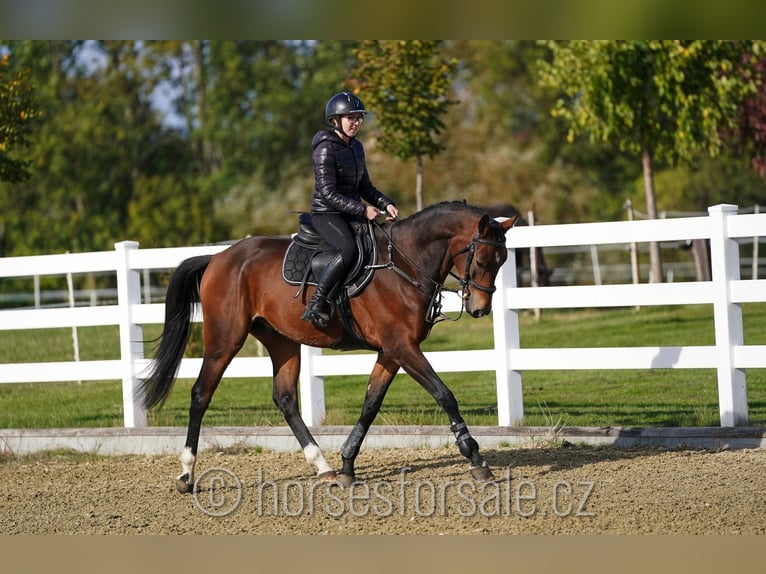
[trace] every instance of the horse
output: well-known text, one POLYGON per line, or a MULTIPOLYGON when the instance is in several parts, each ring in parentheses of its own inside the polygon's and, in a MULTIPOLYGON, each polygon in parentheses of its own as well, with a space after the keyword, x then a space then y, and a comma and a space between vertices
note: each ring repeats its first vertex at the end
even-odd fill
POLYGON ((319 480, 347 486, 356 480, 354 463, 364 439, 383 402, 386 392, 400 368, 418 382, 446 413, 460 454, 470 461, 469 472, 477 482, 494 478, 465 422, 454 394, 442 381, 419 348, 433 325, 433 311, 440 309, 441 293, 448 274, 459 280, 463 312, 477 319, 490 313, 496 275, 507 258, 505 235, 517 218, 497 222, 484 211, 463 201, 441 202, 393 223, 373 223, 377 257, 371 281, 358 293, 346 300, 352 322, 337 307, 327 327, 319 328, 300 319, 313 287, 307 285, 296 299, 295 287, 282 278, 280 268, 292 239, 288 237, 248 236, 215 255, 194 256, 181 262, 171 276, 166 292, 165 323, 146 375, 141 378, 139 389, 145 409, 160 408, 168 397, 189 338, 192 313, 197 303, 202 305, 204 351, 201 369, 191 390, 188 429, 181 457, 182 472, 175 481, 178 492, 193 492, 199 437, 202 419, 227 367, 251 334, 264 345, 273 363, 273 399, 319 480), (368 382, 360 415, 341 448, 342 467, 338 473, 328 462, 299 413, 297 389, 302 345, 348 349, 359 348, 377 350, 377 357, 368 382))
MULTIPOLYGON (((525 267, 529 269, 531 275, 531 264, 530 251, 534 257, 536 277, 532 276, 530 282, 535 281, 537 286, 550 286, 553 272, 547 265, 541 248, 524 248, 516 250, 517 256, 517 281, 518 285, 522 285, 522 275, 525 267), (524 262, 525 258, 527 262, 525 266, 524 262)), ((496 204, 489 206, 480 206, 493 218, 501 217, 510 218, 517 217, 515 226, 529 226, 528 222, 522 217, 517 209, 509 204, 496 204)))

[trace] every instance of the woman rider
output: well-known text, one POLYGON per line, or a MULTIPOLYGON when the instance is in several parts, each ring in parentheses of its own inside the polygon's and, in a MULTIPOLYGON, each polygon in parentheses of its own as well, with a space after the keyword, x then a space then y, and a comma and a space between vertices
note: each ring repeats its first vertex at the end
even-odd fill
POLYGON ((329 126, 316 133, 312 142, 315 185, 311 200, 312 226, 336 252, 321 275, 315 291, 301 319, 312 322, 316 327, 324 327, 328 324, 330 317, 326 304, 335 287, 342 281, 351 265, 356 261, 357 251, 354 235, 348 223, 349 219, 361 219, 374 220, 377 216, 387 213, 389 222, 397 219, 399 213, 392 199, 380 192, 372 183, 367 170, 363 146, 355 137, 367 113, 361 100, 352 93, 342 92, 333 96, 326 104, 325 119, 329 126))

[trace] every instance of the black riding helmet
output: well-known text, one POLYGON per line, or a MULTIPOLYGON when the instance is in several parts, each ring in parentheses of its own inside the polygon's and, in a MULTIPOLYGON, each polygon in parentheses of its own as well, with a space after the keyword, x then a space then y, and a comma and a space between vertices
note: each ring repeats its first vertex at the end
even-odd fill
POLYGON ((325 119, 331 126, 336 127, 332 123, 332 118, 344 115, 358 113, 364 115, 368 114, 362 101, 355 95, 349 92, 341 92, 331 97, 326 105, 325 114, 325 119))

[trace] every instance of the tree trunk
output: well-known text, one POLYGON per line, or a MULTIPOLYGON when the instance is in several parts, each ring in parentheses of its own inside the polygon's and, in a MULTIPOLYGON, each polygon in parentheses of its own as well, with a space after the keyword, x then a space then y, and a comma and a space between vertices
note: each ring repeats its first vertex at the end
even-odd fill
MULTIPOLYGON (((200 171, 206 175, 210 175, 216 172, 220 165, 215 147, 205 129, 205 124, 208 120, 207 99, 207 78, 205 58, 205 41, 195 39, 192 43, 193 64, 192 75, 196 91, 194 97, 196 108, 196 121, 199 122, 201 138, 197 143, 197 155, 200 171)), ((190 129, 194 129, 195 119, 191 114, 188 120, 190 129)))
MULTIPOLYGON (((642 160, 645 192, 647 205, 647 212, 649 219, 657 219, 656 199, 654 185, 652 166, 652 159, 650 151, 646 147, 642 153, 642 160)), ((660 247, 658 242, 649 242, 650 268, 650 282, 661 283, 663 280, 660 247)))
POLYGON ((421 211, 423 208, 423 173, 424 169, 423 164, 423 159, 421 155, 418 155, 416 159, 417 163, 416 184, 416 207, 417 211, 421 211))

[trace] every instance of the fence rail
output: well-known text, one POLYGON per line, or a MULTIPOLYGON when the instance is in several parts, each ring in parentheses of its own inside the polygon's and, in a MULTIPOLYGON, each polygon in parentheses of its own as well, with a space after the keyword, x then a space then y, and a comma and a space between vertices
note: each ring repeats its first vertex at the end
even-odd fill
MULTIPOLYGON (((744 345, 742 303, 766 301, 766 280, 740 280, 739 241, 766 235, 766 214, 738 215, 736 206, 720 205, 709 208, 708 216, 673 219, 519 227, 506 234, 509 257, 498 276, 492 316, 494 345, 491 349, 426 353, 437 372, 494 371, 496 376, 499 427, 519 424, 524 420, 522 373, 528 370, 702 368, 717 370, 720 422, 725 427, 748 424, 745 368, 766 368, 766 345, 744 345), (695 282, 541 287, 519 287, 516 283, 516 248, 623 244, 696 239, 710 240, 712 280, 695 282), (566 348, 521 348, 518 313, 528 309, 611 307, 704 304, 713 305, 715 344, 709 346, 566 348)), ((114 305, 49 309, 0 310, 0 330, 120 325, 120 356, 113 360, 0 364, 0 383, 105 380, 122 380, 124 423, 126 427, 146 426, 146 415, 135 396, 139 378, 150 362, 143 354, 143 325, 164 322, 164 304, 141 302, 141 272, 171 269, 190 256, 221 252, 227 245, 140 250, 136 242, 126 241, 115 244, 115 251, 0 259, 0 278, 94 272, 116 274, 118 302, 114 305)), ((374 353, 323 355, 320 349, 303 347, 300 386, 302 414, 308 425, 320 425, 324 414, 324 376, 368 374, 374 363, 374 353)), ((226 371, 226 377, 272 377, 269 357, 236 357, 226 371)), ((178 378, 196 378, 201 364, 201 358, 183 358, 178 378)), ((461 301, 450 292, 444 298, 444 311, 458 311, 461 301)))

